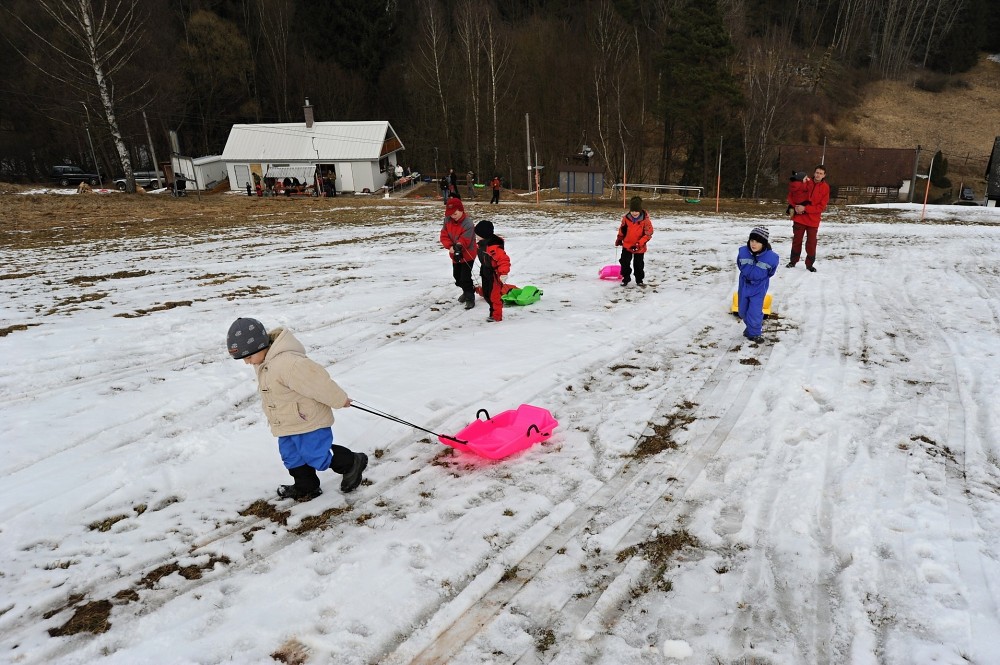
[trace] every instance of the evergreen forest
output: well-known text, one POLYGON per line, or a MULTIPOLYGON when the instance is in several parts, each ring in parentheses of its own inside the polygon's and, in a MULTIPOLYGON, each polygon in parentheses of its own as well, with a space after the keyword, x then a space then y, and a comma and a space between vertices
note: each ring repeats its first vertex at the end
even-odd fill
POLYGON ((194 157, 221 153, 233 123, 302 122, 305 99, 315 108, 316 120, 389 120, 406 146, 403 163, 423 173, 472 170, 481 182, 498 173, 509 186, 526 188, 528 159, 545 166, 543 183, 553 187, 557 165, 589 146, 608 183, 627 177, 629 181, 707 185, 712 192, 720 149, 725 155, 724 195, 750 197, 774 182, 773 147, 782 144, 814 144, 822 139, 821 125, 849 107, 867 82, 924 75, 953 76, 973 67, 982 52, 1000 53, 1000 12, 989 0, 456 0, 20 0, 5 0, 0 7, 0 51, 6 70, 0 86, 0 179, 41 181, 52 164, 72 163, 84 167, 115 175, 152 168, 148 135, 161 163, 170 154, 169 131, 178 133, 181 153, 194 157))

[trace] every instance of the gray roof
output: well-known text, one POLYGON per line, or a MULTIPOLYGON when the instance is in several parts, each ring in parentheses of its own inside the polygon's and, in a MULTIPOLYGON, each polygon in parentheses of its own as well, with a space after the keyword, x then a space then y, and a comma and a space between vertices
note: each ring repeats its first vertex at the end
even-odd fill
POLYGON ((311 128, 306 128, 305 123, 238 124, 233 126, 222 155, 223 161, 278 162, 307 161, 313 162, 344 161, 374 161, 385 155, 404 147, 388 121, 363 121, 359 122, 315 122, 311 128))

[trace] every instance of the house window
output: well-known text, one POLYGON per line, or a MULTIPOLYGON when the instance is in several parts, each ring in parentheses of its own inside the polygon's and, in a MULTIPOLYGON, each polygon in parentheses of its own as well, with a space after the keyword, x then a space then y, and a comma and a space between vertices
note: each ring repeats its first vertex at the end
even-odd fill
POLYGON ((389 166, 389 161, 387 157, 384 157, 379 159, 379 168, 381 173, 386 172, 389 166))

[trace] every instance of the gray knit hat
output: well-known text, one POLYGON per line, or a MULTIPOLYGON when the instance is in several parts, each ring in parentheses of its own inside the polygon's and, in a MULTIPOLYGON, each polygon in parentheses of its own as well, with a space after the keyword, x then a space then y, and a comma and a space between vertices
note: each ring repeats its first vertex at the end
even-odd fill
POLYGON ((749 240, 757 239, 762 244, 766 246, 769 244, 769 229, 764 226, 757 226, 749 233, 749 240))
POLYGON ((229 352, 234 359, 242 359, 270 347, 270 339, 266 329, 260 321, 252 318, 239 318, 230 325, 227 337, 227 344, 229 352))

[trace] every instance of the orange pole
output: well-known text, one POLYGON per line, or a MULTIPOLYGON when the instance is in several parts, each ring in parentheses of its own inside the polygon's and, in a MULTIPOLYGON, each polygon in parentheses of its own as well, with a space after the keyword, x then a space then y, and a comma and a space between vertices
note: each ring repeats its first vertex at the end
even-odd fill
POLYGON ((718 213, 720 204, 721 182, 722 144, 723 137, 720 137, 720 143, 718 163, 717 178, 716 212, 718 213))

